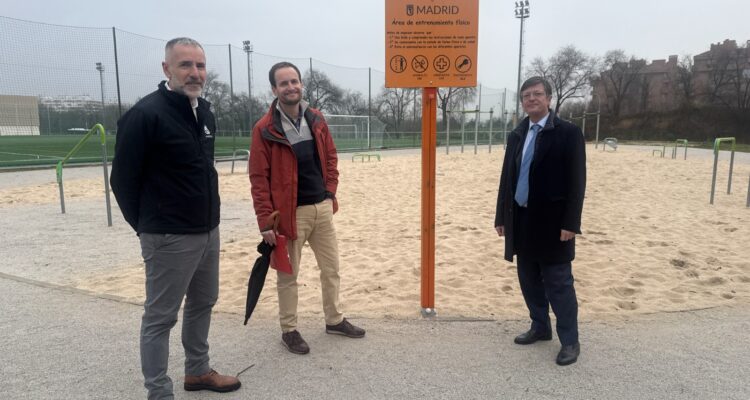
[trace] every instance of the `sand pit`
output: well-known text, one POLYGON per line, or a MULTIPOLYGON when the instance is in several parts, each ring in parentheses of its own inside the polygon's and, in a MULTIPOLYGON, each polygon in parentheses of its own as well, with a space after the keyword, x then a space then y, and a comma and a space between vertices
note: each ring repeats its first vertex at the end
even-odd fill
MULTIPOLYGON (((581 319, 694 309, 749 302, 750 298, 750 211, 745 204, 750 163, 736 161, 732 194, 726 195, 728 162, 720 161, 715 205, 709 205, 712 159, 688 156, 688 161, 652 157, 650 150, 622 147, 615 152, 596 151, 588 145, 588 182, 581 235, 577 240, 577 258, 573 265, 581 319)), ((338 233, 342 268, 341 303, 346 314, 363 317, 417 318, 420 300, 420 155, 394 155, 384 151, 382 161, 352 162, 347 154, 341 155, 339 197, 341 208, 335 219, 338 233)), ((502 241, 492 227, 503 148, 495 148, 491 155, 486 152, 445 155, 442 149, 437 152, 436 251, 436 308, 440 316, 476 318, 524 318, 527 314, 517 281, 515 265, 502 260, 502 241)), ((221 288, 218 310, 243 313, 247 279, 256 254, 255 247, 260 239, 252 212, 247 175, 222 173, 220 179, 223 204, 240 205, 247 213, 230 216, 247 222, 233 232, 222 231, 221 288)), ((143 298, 143 269, 138 251, 134 249, 132 263, 112 266, 106 273, 96 272, 75 277, 74 287, 142 302, 143 298)), ((322 315, 318 272, 311 250, 305 248, 300 276, 299 314, 309 316, 322 315)), ((0 189, 0 207, 59 202, 54 183, 0 189)), ((67 201, 95 198, 102 195, 101 178, 66 181, 67 201)), ((276 318, 275 274, 270 272, 255 316, 259 318, 276 318)))

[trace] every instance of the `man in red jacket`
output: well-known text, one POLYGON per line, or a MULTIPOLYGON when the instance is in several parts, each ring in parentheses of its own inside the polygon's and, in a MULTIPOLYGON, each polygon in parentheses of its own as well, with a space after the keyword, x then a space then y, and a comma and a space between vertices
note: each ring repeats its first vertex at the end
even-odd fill
POLYGON ((333 215, 339 207, 335 196, 338 183, 337 152, 323 115, 302 100, 302 84, 298 68, 291 63, 282 62, 274 65, 268 73, 273 93, 276 97, 267 113, 258 121, 253 130, 250 159, 250 182, 255 212, 263 240, 272 245, 276 245, 276 236, 272 226, 267 225, 269 215, 276 210, 281 211, 278 232, 289 239, 288 250, 293 274, 277 272, 277 285, 282 342, 291 353, 307 354, 310 348, 297 330, 298 276, 303 245, 307 241, 314 252, 320 271, 326 332, 356 338, 363 338, 366 332, 348 322, 339 309, 339 259, 333 215))

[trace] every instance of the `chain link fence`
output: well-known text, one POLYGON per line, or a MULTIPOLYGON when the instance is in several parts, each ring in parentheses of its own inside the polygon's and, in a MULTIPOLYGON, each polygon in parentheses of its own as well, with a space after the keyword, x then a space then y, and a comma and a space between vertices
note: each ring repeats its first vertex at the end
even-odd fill
MULTIPOLYGON (((161 66, 166 40, 144 36, 115 28, 75 27, 32 22, 0 16, 0 69, 0 136, 79 136, 96 123, 101 123, 109 134, 116 134, 116 123, 120 116, 142 97, 153 91, 164 77, 161 66)), ((340 137, 358 137, 362 136, 361 117, 367 117, 370 140, 343 140, 339 145, 341 150, 369 148, 419 146, 421 130, 421 91, 417 89, 388 89, 384 87, 386 73, 370 68, 353 68, 330 64, 313 58, 283 57, 254 52, 250 42, 238 46, 227 44, 203 44, 206 55, 208 75, 203 97, 212 103, 219 130, 217 153, 228 153, 237 148, 247 148, 252 125, 267 111, 273 98, 267 74, 273 64, 282 61, 293 62, 302 72, 306 100, 327 115, 350 116, 357 123, 340 123, 339 131, 349 126, 357 126, 357 132, 341 132, 340 137)), ((481 106, 481 113, 438 112, 439 130, 445 130, 444 115, 451 118, 451 130, 463 123, 471 129, 482 131, 483 143, 487 142, 491 133, 495 138, 510 122, 515 96, 510 90, 481 87, 462 89, 445 104, 450 111, 475 110, 481 106), (493 117, 493 132, 489 132, 490 109, 493 117)))

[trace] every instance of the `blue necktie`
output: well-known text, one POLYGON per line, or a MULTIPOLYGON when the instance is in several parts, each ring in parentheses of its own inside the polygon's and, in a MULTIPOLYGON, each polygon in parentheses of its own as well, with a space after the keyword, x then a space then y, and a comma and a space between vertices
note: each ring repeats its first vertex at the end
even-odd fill
POLYGON ((529 135, 528 142, 529 142, 528 147, 522 159, 519 177, 515 194, 515 199, 518 204, 522 206, 527 206, 529 191, 529 176, 530 166, 533 159, 536 135, 541 128, 539 124, 534 124, 528 134, 529 135))

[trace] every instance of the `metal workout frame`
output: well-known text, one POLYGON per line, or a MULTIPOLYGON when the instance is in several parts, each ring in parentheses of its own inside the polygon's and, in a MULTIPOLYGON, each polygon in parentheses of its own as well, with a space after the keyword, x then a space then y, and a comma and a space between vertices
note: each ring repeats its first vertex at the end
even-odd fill
MULTIPOLYGON (((735 137, 726 137, 724 138, 716 138, 714 144, 713 148, 714 154, 714 161, 713 168, 711 192, 710 197, 710 204, 714 204, 714 197, 717 173, 718 159, 720 148, 721 142, 731 142, 731 153, 728 179, 727 194, 731 194, 731 187, 733 167, 736 141, 735 137)), ((749 190, 749 198, 750 196, 750 188, 749 190)), ((750 199, 748 202, 750 203, 750 199)))
POLYGON ((571 122, 575 119, 580 119, 582 122, 582 132, 585 138, 586 128, 586 121, 587 117, 592 116, 596 116, 596 127, 594 143, 595 143, 595 149, 598 149, 599 139, 600 115, 601 113, 599 109, 597 112, 585 112, 580 116, 573 116, 572 111, 569 115, 569 119, 571 122))
POLYGON ((110 194, 108 167, 106 140, 106 135, 104 127, 100 124, 95 124, 88 132, 61 161, 58 162, 56 168, 56 175, 59 188, 61 208, 61 213, 65 215, 65 208, 63 182, 63 166, 74 154, 78 152, 83 145, 93 134, 97 132, 100 134, 100 138, 102 149, 102 161, 105 191, 106 206, 107 214, 108 226, 112 226, 110 194))
POLYGON ((688 147, 688 140, 686 139, 676 139, 674 146, 672 150, 672 159, 676 159, 677 157, 677 148, 681 143, 684 147, 684 160, 686 160, 688 147))
POLYGON ((488 137, 489 152, 491 153, 492 147, 493 125, 493 117, 494 111, 492 107, 489 111, 480 111, 479 108, 472 110, 447 110, 448 118, 446 125, 446 154, 449 154, 450 142, 450 117, 451 113, 456 113, 461 114, 461 153, 464 153, 465 131, 464 114, 475 114, 474 148, 474 154, 477 154, 479 121, 480 114, 489 114, 490 116, 489 132, 488 137))

